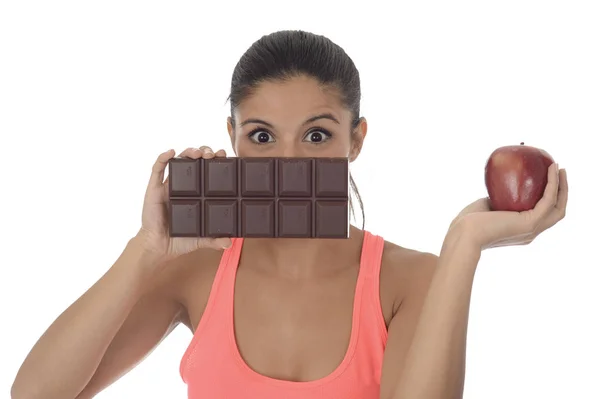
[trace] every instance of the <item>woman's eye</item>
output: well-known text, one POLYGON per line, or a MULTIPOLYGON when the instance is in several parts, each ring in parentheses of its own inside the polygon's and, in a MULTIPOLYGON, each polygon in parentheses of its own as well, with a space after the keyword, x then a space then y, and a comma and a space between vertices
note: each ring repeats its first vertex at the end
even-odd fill
POLYGON ((268 133, 264 131, 260 130, 260 131, 251 132, 249 135, 250 139, 257 143, 261 144, 268 143, 274 141, 273 137, 268 133))
POLYGON ((308 133, 305 138, 305 141, 308 141, 312 143, 321 143, 327 141, 331 136, 332 135, 328 132, 319 130, 315 130, 308 133))

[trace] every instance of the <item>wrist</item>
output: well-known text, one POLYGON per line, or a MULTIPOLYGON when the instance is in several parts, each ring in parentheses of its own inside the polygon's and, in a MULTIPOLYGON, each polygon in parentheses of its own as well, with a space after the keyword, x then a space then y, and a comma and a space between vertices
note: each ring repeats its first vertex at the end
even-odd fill
POLYGON ((459 247, 468 252, 480 253, 483 251, 483 247, 479 239, 476 229, 471 226, 466 218, 462 218, 451 225, 446 234, 444 241, 444 246, 459 247))
POLYGON ((141 260, 143 263, 151 265, 159 264, 164 262, 168 259, 167 252, 167 246, 164 239, 156 234, 148 231, 142 228, 133 236, 128 243, 128 247, 131 247, 132 251, 138 252, 141 260))
POLYGON ((440 262, 444 264, 452 265, 452 267, 457 267, 474 272, 481 257, 482 252, 482 248, 477 239, 475 232, 465 223, 459 222, 450 228, 445 237, 440 254, 440 262))
POLYGON ((145 279, 154 273, 155 270, 165 261, 165 257, 158 252, 148 248, 147 242, 144 236, 139 233, 128 241, 122 254, 116 264, 122 265, 126 268, 133 271, 138 274, 141 279, 145 279))
POLYGON ((124 249, 114 264, 110 268, 105 277, 109 279, 114 284, 127 286, 128 294, 132 300, 132 305, 144 293, 151 282, 157 268, 155 261, 148 257, 136 240, 132 238, 129 240, 124 249))

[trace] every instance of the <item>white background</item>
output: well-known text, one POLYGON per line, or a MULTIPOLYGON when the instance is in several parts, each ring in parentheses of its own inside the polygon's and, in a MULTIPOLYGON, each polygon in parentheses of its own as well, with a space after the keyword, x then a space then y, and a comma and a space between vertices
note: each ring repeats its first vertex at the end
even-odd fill
MULTIPOLYGON (((204 145, 230 150, 226 129, 230 76, 239 57, 259 36, 281 29, 302 29, 324 34, 345 48, 360 69, 364 96, 362 112, 369 122, 369 132, 362 155, 352 169, 366 205, 367 229, 403 246, 437 253, 449 222, 467 203, 486 194, 482 171, 488 155, 498 146, 523 142, 546 149, 569 172, 570 198, 567 218, 527 247, 495 249, 484 253, 477 273, 471 307, 465 399, 600 398, 600 360, 598 228, 598 154, 594 144, 600 129, 600 15, 596 1, 404 1, 389 7, 370 1, 364 3, 225 1, 221 3, 134 1, 77 2, 7 1, 0 6, 0 128, 2 163, 0 292, 1 298, 0 395, 6 398, 17 370, 33 344, 54 319, 106 271, 138 228, 143 193, 155 155, 165 150, 204 145)), ((102 398, 184 398, 186 390, 178 374, 179 362, 192 334, 181 326, 136 369, 98 396, 102 398)))

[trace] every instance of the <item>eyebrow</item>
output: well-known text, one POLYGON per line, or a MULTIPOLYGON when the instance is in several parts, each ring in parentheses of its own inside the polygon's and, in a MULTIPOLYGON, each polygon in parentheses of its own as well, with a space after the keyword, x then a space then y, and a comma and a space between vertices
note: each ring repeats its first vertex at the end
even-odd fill
MULTIPOLYGON (((309 124, 321 119, 327 119, 332 121, 336 123, 336 124, 340 124, 339 120, 331 113, 324 113, 311 117, 304 122, 303 125, 309 124)), ((265 121, 260 119, 251 118, 245 120, 241 122, 240 126, 244 126, 251 123, 260 124, 264 125, 273 129, 273 125, 265 121)))

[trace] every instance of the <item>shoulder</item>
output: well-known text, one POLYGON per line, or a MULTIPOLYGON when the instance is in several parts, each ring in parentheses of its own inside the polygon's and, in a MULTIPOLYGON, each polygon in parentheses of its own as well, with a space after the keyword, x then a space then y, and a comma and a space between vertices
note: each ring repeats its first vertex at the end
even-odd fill
POLYGON ((438 262, 438 256, 432 253, 403 247, 385 240, 381 266, 380 282, 383 291, 384 287, 393 298, 393 312, 395 313, 401 303, 411 296, 421 296, 428 288, 438 262))
POLYGON ((382 273, 384 268, 385 270, 395 275, 399 274, 403 277, 416 277, 433 273, 438 261, 438 256, 432 253, 403 247, 385 240, 382 260, 382 273))

